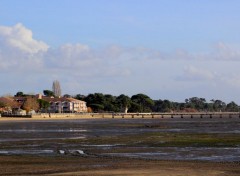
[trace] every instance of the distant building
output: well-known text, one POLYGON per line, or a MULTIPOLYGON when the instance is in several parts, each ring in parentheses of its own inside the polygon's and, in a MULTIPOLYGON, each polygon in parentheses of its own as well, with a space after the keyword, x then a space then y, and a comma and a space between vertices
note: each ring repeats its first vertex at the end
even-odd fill
POLYGON ((61 97, 49 97, 43 96, 40 94, 38 94, 37 97, 39 99, 41 99, 50 103, 49 112, 58 113, 76 112, 87 112, 87 108, 86 103, 85 101, 78 100, 73 98, 61 97))
MULTIPOLYGON (((47 110, 48 112, 57 113, 74 113, 87 112, 87 108, 86 103, 85 101, 78 100, 73 98, 61 97, 51 97, 43 96, 40 94, 35 95, 37 96, 34 95, 22 97, 0 97, 0 101, 3 105, 4 103, 4 107, 0 107, 0 111, 5 112, 12 114, 26 114, 22 110, 24 104, 27 100, 29 98, 37 99, 41 99, 45 101, 49 102, 50 105, 48 109, 47 110)), ((33 109, 31 109, 29 113, 33 113, 33 109)))

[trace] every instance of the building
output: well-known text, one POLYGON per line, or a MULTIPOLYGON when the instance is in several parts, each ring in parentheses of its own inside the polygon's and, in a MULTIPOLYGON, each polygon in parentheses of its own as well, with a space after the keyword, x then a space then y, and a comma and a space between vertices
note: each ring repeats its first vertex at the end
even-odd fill
POLYGON ((87 108, 86 103, 85 101, 78 100, 73 98, 61 97, 51 97, 43 96, 40 94, 38 94, 37 97, 39 99, 41 99, 50 103, 49 109, 49 112, 56 113, 67 113, 71 112, 76 113, 83 112, 87 112, 87 108))

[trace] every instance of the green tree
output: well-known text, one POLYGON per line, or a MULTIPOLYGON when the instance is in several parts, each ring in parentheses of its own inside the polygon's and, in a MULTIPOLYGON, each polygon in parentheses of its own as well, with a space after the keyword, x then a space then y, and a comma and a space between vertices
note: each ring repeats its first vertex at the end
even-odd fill
POLYGON ((162 104, 162 111, 165 112, 171 112, 173 108, 173 106, 172 102, 168 100, 164 100, 162 104))
POLYGON ((68 94, 64 94, 63 97, 66 98, 71 98, 72 96, 68 94))
POLYGON ((131 106, 130 104, 129 112, 142 112, 142 107, 140 106, 141 105, 135 102, 131 101, 131 106))
POLYGON ((87 96, 80 94, 78 94, 73 98, 84 101, 86 97, 87 96))
POLYGON ((212 99, 211 101, 212 103, 212 107, 213 111, 225 111, 226 107, 226 103, 220 100, 216 100, 212 99))
POLYGON ((104 95, 101 93, 93 93, 95 94, 90 94, 84 99, 87 103, 87 106, 92 108, 94 112, 104 111, 105 99, 104 95))
POLYGON ((130 97, 127 96, 123 94, 119 95, 116 99, 116 101, 119 107, 120 111, 127 113, 129 108, 130 108, 131 104, 131 100, 130 97))
POLYGON ((238 112, 239 110, 239 106, 233 101, 231 101, 231 102, 227 104, 226 109, 227 111, 232 112, 238 112))
POLYGON ((160 100, 154 100, 154 105, 152 110, 155 112, 162 112, 162 108, 163 100, 159 99, 160 100))
POLYGON ((154 106, 154 102, 151 98, 144 94, 135 94, 137 95, 133 95, 131 98, 132 102, 137 103, 140 107, 140 112, 151 112, 152 110, 153 104, 154 106))
POLYGON ((23 97, 24 95, 24 93, 20 91, 16 93, 17 94, 13 96, 17 97, 23 97))
POLYGON ((112 112, 116 112, 120 110, 119 109, 116 103, 116 97, 109 94, 105 94, 104 97, 104 111, 112 112))
POLYGON ((53 91, 49 90, 43 90, 43 94, 48 97, 50 97, 54 96, 54 95, 53 91))
POLYGON ((187 99, 185 100, 187 108, 194 108, 198 110, 198 111, 202 111, 204 110, 204 106, 206 102, 205 98, 192 97, 192 98, 187 99))
POLYGON ((39 105, 40 110, 41 109, 46 110, 49 108, 50 104, 49 102, 42 99, 38 99, 37 101, 39 105))

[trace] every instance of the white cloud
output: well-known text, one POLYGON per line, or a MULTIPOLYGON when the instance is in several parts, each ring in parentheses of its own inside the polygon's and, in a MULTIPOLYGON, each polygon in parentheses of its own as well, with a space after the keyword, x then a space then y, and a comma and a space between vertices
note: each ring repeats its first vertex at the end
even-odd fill
POLYGON ((42 51, 47 51, 48 47, 48 45, 41 41, 36 41, 38 40, 33 39, 32 35, 32 31, 23 26, 21 23, 19 23, 12 27, 0 26, 0 45, 4 45, 11 48, 16 48, 23 52, 29 53, 32 54, 42 51))
POLYGON ((110 90, 109 85, 114 84, 116 93, 118 88, 120 92, 134 92, 138 90, 148 91, 155 88, 155 92, 159 91, 170 90, 174 91, 176 89, 180 90, 179 86, 186 85, 181 91, 186 90, 195 82, 198 85, 205 85, 206 87, 211 83, 218 85, 223 85, 229 88, 234 87, 240 87, 240 74, 237 67, 233 70, 231 65, 235 65, 236 61, 240 61, 240 47, 222 43, 218 43, 211 53, 192 53, 183 49, 179 49, 171 53, 164 53, 158 50, 144 47, 125 47, 116 45, 112 45, 102 48, 93 48, 87 45, 79 43, 73 44, 64 44, 56 48, 52 48, 43 42, 33 38, 32 31, 21 24, 10 27, 0 26, 0 79, 6 79, 5 84, 7 84, 7 80, 15 80, 21 78, 29 77, 28 80, 39 79, 39 84, 46 81, 50 81, 56 79, 63 80, 66 84, 67 90, 70 86, 72 91, 83 87, 87 90, 110 90), (226 72, 224 63, 228 63, 228 71, 226 72))
POLYGON ((231 45, 221 42, 219 42, 216 46, 216 51, 212 54, 214 59, 219 60, 225 60, 240 61, 240 47, 235 46, 231 45))
POLYGON ((176 80, 187 81, 207 81, 212 80, 216 78, 216 74, 212 72, 205 69, 201 69, 193 66, 188 66, 184 68, 184 70, 183 75, 179 76, 177 76, 176 80))

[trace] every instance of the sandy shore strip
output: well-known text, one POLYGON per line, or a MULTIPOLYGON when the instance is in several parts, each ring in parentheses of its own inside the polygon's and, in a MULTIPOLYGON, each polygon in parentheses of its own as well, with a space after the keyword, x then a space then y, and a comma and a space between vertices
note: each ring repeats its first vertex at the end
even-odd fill
POLYGON ((111 175, 117 176, 126 175, 141 175, 139 176, 148 175, 171 176, 216 176, 240 176, 240 163, 222 163, 208 162, 186 161, 164 161, 142 160, 134 159, 112 158, 95 158, 73 157, 47 157, 25 156, 0 156, 0 175, 50 175, 54 176, 71 175, 96 175, 100 176, 111 175))
POLYGON ((71 120, 78 119, 98 119, 103 117, 99 116, 96 116, 92 117, 91 115, 81 115, 77 116, 73 116, 69 117, 65 116, 59 117, 35 117, 31 118, 25 117, 0 117, 0 121, 24 121, 28 120, 26 121, 42 120, 69 120, 73 119, 71 120))

